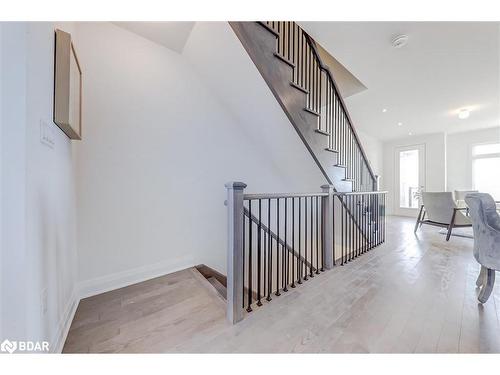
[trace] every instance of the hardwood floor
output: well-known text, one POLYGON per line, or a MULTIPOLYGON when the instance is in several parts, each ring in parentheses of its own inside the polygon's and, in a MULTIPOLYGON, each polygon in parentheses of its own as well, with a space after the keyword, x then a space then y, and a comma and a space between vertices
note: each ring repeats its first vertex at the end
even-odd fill
POLYGON ((223 303, 213 287, 194 270, 186 270, 90 298, 81 301, 64 348, 64 352, 293 352, 322 352, 457 353, 500 352, 500 282, 495 288, 489 301, 484 305, 477 304, 475 281, 480 269, 472 255, 472 239, 453 236, 448 243, 438 229, 424 226, 415 236, 413 232, 414 220, 390 216, 388 220, 386 243, 345 266, 333 269, 276 298, 272 302, 249 314, 238 325, 230 326, 225 321, 223 303))

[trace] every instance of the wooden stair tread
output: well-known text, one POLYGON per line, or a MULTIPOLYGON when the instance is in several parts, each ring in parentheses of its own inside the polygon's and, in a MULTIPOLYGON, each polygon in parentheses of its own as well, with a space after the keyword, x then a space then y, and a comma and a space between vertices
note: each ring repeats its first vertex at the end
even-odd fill
POLYGON ((334 153, 338 153, 339 151, 332 148, 327 148, 329 147, 325 148, 325 151, 334 152, 334 153))
POLYGON ((330 134, 325 131, 319 129, 315 129, 314 131, 319 134, 325 135, 326 136, 330 136, 328 135, 330 134))
POLYGON ((314 115, 319 117, 320 115, 320 113, 315 111, 315 110, 305 107, 304 110, 314 115))
POLYGON ((290 61, 286 58, 275 52, 274 55, 276 57, 280 60, 287 64, 293 68, 295 68, 295 64, 294 63, 290 61))
POLYGON ((264 28, 276 37, 279 37, 279 34, 264 22, 260 21, 258 21, 257 24, 258 24, 264 28))
POLYGON ((309 94, 309 90, 306 89, 292 81, 291 83, 290 81, 290 85, 293 87, 306 94, 309 94))

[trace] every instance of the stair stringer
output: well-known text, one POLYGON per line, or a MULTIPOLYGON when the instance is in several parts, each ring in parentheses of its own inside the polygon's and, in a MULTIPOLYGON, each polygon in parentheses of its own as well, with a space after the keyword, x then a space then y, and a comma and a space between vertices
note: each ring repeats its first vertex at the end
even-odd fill
POLYGON ((326 151, 328 136, 314 131, 317 127, 317 116, 305 110, 306 94, 291 85, 293 67, 275 56, 276 46, 276 36, 267 29, 255 22, 230 22, 230 25, 280 105, 327 181, 334 186, 337 191, 346 192, 352 191, 352 182, 343 180, 345 176, 345 168, 335 166, 338 154, 326 151))

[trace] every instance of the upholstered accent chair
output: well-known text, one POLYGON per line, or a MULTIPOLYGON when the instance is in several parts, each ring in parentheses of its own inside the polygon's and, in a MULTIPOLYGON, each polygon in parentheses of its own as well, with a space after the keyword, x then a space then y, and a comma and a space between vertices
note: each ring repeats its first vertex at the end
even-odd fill
POLYGON ((481 266, 481 270, 475 285, 481 288, 478 299, 481 303, 485 303, 488 299, 493 289, 495 278, 495 270, 500 270, 500 217, 497 211, 495 202, 489 194, 481 193, 471 193, 466 196, 465 200, 468 206, 473 225, 474 241, 473 253, 475 258, 481 266))
POLYGON ((420 209, 415 227, 415 232, 424 224, 447 228, 448 230, 446 237, 446 241, 449 241, 453 229, 460 227, 471 227, 472 225, 470 218, 464 214, 467 208, 461 208, 457 207, 453 198, 452 192, 422 192, 422 197, 423 203, 420 209))

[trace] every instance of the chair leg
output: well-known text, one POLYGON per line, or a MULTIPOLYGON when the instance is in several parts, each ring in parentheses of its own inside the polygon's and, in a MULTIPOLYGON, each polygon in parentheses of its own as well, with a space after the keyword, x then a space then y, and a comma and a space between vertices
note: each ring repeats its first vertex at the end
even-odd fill
POLYGON ((487 274, 487 268, 483 266, 481 266, 480 272, 476 281, 476 285, 477 287, 481 287, 484 283, 486 274, 487 274))
POLYGON ((446 241, 449 241, 450 237, 452 233, 452 231, 454 224, 456 214, 456 210, 454 210, 450 223, 448 227, 448 231, 446 239, 446 241))
POLYGON ((419 223, 421 227, 422 213, 424 206, 422 205, 419 212, 415 226, 414 231, 415 234, 418 228, 419 228, 419 223))
POLYGON ((487 301, 491 294, 495 281, 495 270, 489 269, 487 269, 487 273, 486 276, 485 281, 478 296, 478 298, 479 302, 483 304, 487 301))
POLYGON ((448 228, 447 236, 446 237, 446 241, 450 241, 449 240, 451 236, 453 227, 450 225, 448 228))

